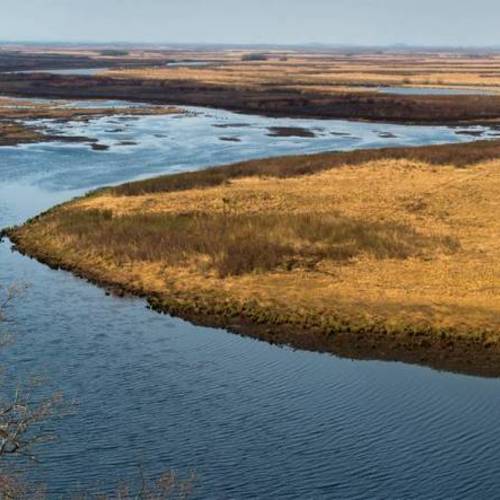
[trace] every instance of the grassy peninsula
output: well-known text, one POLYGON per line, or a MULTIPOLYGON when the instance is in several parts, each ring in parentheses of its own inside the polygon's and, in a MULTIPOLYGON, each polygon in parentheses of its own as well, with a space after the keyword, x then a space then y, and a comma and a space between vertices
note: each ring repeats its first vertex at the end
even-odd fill
POLYGON ((404 360, 450 370, 500 376, 500 150, 500 141, 482 141, 471 144, 361 151, 268 159, 161 177, 104 189, 57 207, 17 227, 4 231, 18 249, 56 268, 63 268, 119 292, 145 296, 153 308, 207 325, 220 326, 239 333, 307 349, 327 351, 350 357, 404 360))

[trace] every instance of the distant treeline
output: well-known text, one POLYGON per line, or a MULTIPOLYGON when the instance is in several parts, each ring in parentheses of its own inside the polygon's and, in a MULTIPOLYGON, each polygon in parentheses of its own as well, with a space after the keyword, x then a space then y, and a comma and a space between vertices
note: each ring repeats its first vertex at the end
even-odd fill
POLYGON ((250 53, 248 54, 244 54, 241 59, 243 61, 264 61, 268 60, 268 56, 266 54, 262 53, 250 53))

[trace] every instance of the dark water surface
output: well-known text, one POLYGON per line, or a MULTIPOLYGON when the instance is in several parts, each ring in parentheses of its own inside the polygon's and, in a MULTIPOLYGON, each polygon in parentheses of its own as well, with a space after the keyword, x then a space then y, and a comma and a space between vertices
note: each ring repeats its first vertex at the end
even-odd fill
MULTIPOLYGON (((395 363, 353 361, 315 353, 297 352, 149 312, 141 300, 114 298, 65 272, 57 272, 11 251, 7 241, 0 245, 0 282, 26 281, 32 285, 11 312, 17 343, 1 354, 9 376, 23 381, 31 374, 44 377, 43 391, 63 390, 67 399, 79 400, 75 413, 57 422, 59 442, 38 449, 41 463, 29 469, 30 478, 45 482, 53 498, 81 487, 102 489, 124 477, 137 477, 140 465, 148 477, 170 468, 183 472, 194 469, 199 477, 199 498, 494 498, 500 490, 500 381, 441 373, 425 368, 395 363)), ((87 145, 41 144, 15 148, 0 148, 0 226, 21 222, 31 215, 94 187, 165 172, 174 172, 253 157, 398 144, 419 144, 471 140, 446 128, 366 124, 331 121, 273 119, 196 109, 191 115, 119 119, 112 117, 67 125, 62 132, 98 138, 111 149, 95 153, 87 145), (294 126, 316 129, 315 139, 268 137, 268 126, 294 126), (241 142, 220 141, 220 136, 238 137, 241 142), (137 142, 132 146, 119 145, 122 140, 137 142)), ((48 123, 55 131, 62 124, 48 123)))

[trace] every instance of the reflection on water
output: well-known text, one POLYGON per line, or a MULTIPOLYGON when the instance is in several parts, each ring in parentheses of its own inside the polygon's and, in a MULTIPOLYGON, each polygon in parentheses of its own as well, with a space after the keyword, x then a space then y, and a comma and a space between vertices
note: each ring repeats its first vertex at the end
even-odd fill
POLYGON ((77 68, 55 69, 29 70, 15 71, 11 73, 25 74, 34 73, 41 73, 59 75, 69 75, 92 76, 106 71, 110 68, 103 67, 99 68, 77 68))
MULTIPOLYGON (((7 243, 0 245, 0 282, 27 281, 33 285, 13 312, 18 342, 3 354, 9 377, 22 380, 33 373, 47 380, 44 390, 62 389, 68 399, 78 398, 77 413, 58 422, 59 443, 39 449, 41 464, 30 469, 31 478, 45 481, 52 496, 74 490, 78 485, 93 486, 136 474, 141 465, 149 476, 171 467, 183 471, 194 468, 200 477, 199 498, 492 497, 500 486, 500 438, 497 431, 500 414, 500 381, 438 373, 429 369, 393 363, 348 361, 325 355, 293 351, 208 328, 196 327, 183 321, 149 311, 142 300, 117 299, 67 273, 53 271, 10 250, 7 243)), ((270 119, 195 108, 188 116, 112 117, 67 125, 61 132, 92 137, 111 147, 107 152, 92 151, 87 145, 45 144, 0 149, 0 226, 20 222, 40 211, 94 187, 164 172, 174 172, 253 157, 394 144, 417 144, 471 140, 445 128, 365 124, 335 121, 270 119), (270 126, 295 126, 315 129, 315 138, 273 138, 266 135, 270 126), (239 137, 239 143, 218 140, 221 135, 239 137), (120 146, 123 140, 134 141, 136 145, 120 146)), ((63 127, 56 122, 47 124, 54 129, 63 127)))
POLYGON ((478 88, 451 88, 429 87, 378 87, 377 90, 382 93, 408 95, 494 95, 499 93, 500 91, 496 92, 491 90, 478 88))

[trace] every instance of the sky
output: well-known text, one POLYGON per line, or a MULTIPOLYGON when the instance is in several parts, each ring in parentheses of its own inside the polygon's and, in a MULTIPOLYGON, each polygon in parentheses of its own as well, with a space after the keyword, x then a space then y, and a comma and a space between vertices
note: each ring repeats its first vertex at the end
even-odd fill
POLYGON ((0 40, 7 41, 127 42, 172 43, 275 44, 386 45, 398 44, 440 46, 500 46, 500 0, 245 0, 0 0, 0 40))

